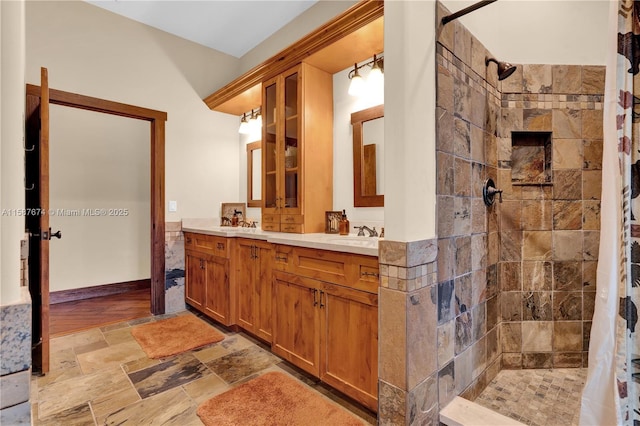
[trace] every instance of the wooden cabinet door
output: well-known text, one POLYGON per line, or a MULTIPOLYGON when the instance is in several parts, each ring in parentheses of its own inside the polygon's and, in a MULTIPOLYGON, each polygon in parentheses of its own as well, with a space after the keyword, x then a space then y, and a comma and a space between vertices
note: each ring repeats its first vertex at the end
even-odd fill
POLYGON ((204 258, 187 253, 185 257, 185 298, 187 303, 201 311, 204 307, 204 298, 206 285, 205 266, 204 258))
POLYGON ((273 251, 270 246, 256 246, 254 263, 256 268, 254 278, 255 301, 254 301, 256 324, 255 332, 257 336, 269 342, 272 342, 272 307, 273 303, 272 296, 272 283, 273 251))
POLYGON ((307 372, 316 376, 319 376, 319 318, 318 299, 319 293, 317 286, 319 282, 294 276, 274 275, 273 286, 273 311, 274 317, 272 351, 276 354, 307 372))
POLYGON ((255 280, 254 276, 255 264, 254 258, 255 246, 251 240, 246 241, 239 240, 237 244, 236 271, 237 269, 236 282, 238 297, 238 307, 237 312, 238 318, 238 323, 243 329, 256 334, 255 310, 256 312, 255 301, 255 280))
POLYGON ((205 304, 204 306, 206 313, 216 320, 226 325, 231 325, 230 312, 229 275, 229 263, 228 259, 217 257, 209 257, 206 261, 205 270, 206 268, 206 285, 205 304))
POLYGON ((322 289, 320 302, 321 312, 321 344, 322 352, 320 377, 323 381, 357 400, 371 409, 377 412, 378 366, 378 295, 325 283, 322 289))

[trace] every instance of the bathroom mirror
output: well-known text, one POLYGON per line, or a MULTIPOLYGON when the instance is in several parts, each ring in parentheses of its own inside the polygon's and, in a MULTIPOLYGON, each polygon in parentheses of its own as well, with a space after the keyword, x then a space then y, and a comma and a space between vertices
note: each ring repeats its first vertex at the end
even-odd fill
POLYGON ((261 169, 262 164, 261 161, 261 153, 262 145, 261 141, 248 143, 246 147, 247 151, 247 207, 261 207, 261 193, 262 189, 261 178, 262 174, 261 169))
POLYGON ((354 177, 354 207, 384 207, 384 170, 383 165, 384 161, 384 104, 351 113, 351 121, 353 133, 354 177))

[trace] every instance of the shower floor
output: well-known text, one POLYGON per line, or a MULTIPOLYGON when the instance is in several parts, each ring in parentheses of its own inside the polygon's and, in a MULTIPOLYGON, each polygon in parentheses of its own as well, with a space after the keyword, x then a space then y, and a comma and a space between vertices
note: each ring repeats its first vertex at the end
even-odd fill
POLYGON ((528 425, 535 426, 543 426, 556 425, 569 426, 578 425, 581 395, 587 375, 587 368, 561 368, 555 369, 502 370, 477 398, 474 402, 528 425))

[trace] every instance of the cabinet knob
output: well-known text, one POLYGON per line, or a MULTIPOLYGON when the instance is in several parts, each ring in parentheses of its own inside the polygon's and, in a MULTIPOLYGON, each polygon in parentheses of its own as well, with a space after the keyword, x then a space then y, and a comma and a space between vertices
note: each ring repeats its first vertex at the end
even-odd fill
POLYGON ((222 243, 217 243, 217 249, 221 250, 224 249, 224 244, 222 243))

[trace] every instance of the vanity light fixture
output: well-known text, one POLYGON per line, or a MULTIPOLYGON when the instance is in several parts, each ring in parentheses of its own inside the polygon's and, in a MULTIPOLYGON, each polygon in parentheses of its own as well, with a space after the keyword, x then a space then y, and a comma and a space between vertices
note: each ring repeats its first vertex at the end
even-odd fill
POLYGON ((354 96, 362 96, 369 92, 374 92, 376 93, 383 92, 384 82, 383 56, 374 55, 373 59, 361 65, 354 64, 354 69, 349 72, 348 77, 351 81, 348 91, 349 95, 354 96), (367 77, 366 82, 360 74, 359 70, 366 66, 370 66, 371 69, 367 77))
POLYGON ((239 129, 240 134, 257 134, 261 133, 262 121, 261 110, 258 108, 249 112, 243 113, 239 129))

